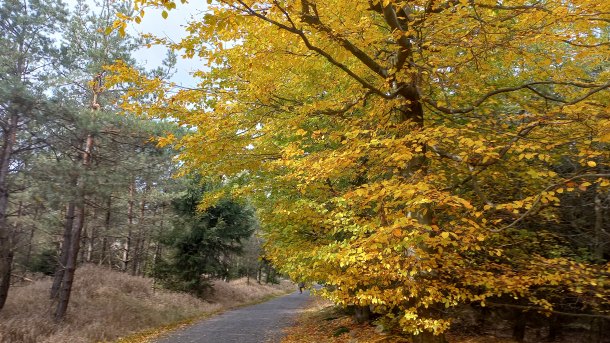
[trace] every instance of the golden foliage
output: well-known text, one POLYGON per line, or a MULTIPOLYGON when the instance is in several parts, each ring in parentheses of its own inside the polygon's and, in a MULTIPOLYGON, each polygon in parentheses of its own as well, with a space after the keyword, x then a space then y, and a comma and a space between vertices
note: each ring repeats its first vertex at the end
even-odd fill
MULTIPOLYGON (((225 176, 232 193, 248 194, 259 203, 269 258, 293 277, 324 282, 329 286, 323 294, 338 304, 370 306, 382 314, 402 313, 394 319, 408 332, 444 332, 452 322, 441 309, 501 296, 524 298, 530 305, 551 310, 554 304, 546 298, 554 292, 577 294, 598 314, 609 310, 608 266, 587 262, 553 243, 556 239, 550 227, 558 223, 557 207, 565 195, 587 191, 608 192, 609 178, 608 119, 610 115, 609 2, 594 0, 549 1, 509 0, 505 1, 299 0, 278 1, 212 0, 205 16, 186 25, 188 36, 178 43, 155 39, 188 57, 200 56, 209 63, 194 75, 201 79, 197 89, 177 89, 143 77, 120 62, 110 68, 117 76, 115 81, 137 84, 124 98, 125 109, 148 117, 174 120, 190 130, 184 137, 162 137, 159 144, 175 146, 185 169, 212 177, 225 176), (559 170, 568 159, 573 164, 570 171, 559 170), (143 96, 153 100, 145 103, 133 101, 143 96)), ((153 5, 173 9, 174 1, 137 0, 137 10, 153 5)))

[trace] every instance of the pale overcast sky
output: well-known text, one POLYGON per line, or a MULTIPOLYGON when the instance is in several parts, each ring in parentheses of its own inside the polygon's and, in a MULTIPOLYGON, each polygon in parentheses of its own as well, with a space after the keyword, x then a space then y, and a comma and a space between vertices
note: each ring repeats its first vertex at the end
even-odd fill
MULTIPOLYGON (((158 36, 167 37, 175 41, 179 40, 185 35, 183 26, 192 18, 201 18, 206 7, 206 0, 192 0, 185 4, 182 4, 177 0, 177 8, 170 11, 168 19, 163 19, 160 10, 147 9, 144 18, 140 24, 132 23, 128 29, 129 33, 135 35, 139 33, 151 33, 158 36)), ((203 65, 203 61, 193 60, 183 60, 178 56, 176 72, 172 80, 184 86, 195 86, 195 82, 189 75, 189 73, 198 69, 203 65)), ((151 69, 161 65, 162 60, 166 54, 165 49, 158 47, 154 47, 149 49, 144 48, 136 52, 134 56, 140 63, 151 69)), ((91 0, 65 0, 68 5, 72 6, 81 1, 86 1, 94 10, 95 4, 91 0)))

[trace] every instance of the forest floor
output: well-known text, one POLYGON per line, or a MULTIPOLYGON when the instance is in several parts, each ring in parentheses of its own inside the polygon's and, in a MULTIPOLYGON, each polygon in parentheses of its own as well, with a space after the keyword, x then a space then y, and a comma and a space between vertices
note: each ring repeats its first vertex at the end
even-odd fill
POLYGON ((214 285, 214 294, 204 301, 188 294, 171 292, 155 288, 152 279, 132 276, 92 265, 84 265, 77 270, 67 316, 61 324, 55 324, 50 317, 54 307, 48 296, 52 280, 47 277, 24 282, 11 288, 7 302, 0 314, 0 343, 18 342, 23 343, 61 343, 110 342, 115 341, 129 343, 148 341, 152 337, 175 328, 238 306, 260 302, 295 290, 296 286, 287 280, 279 285, 260 285, 253 281, 249 283, 244 279, 229 282, 217 281, 214 285))
MULTIPOLYGON (((411 340, 399 334, 384 332, 381 327, 370 323, 358 324, 344 311, 340 310, 328 301, 320 298, 312 297, 312 301, 307 308, 302 311, 300 316, 296 318, 294 326, 287 328, 281 343, 410 343, 411 340)), ((511 337, 510 328, 503 323, 496 323, 495 327, 491 327, 483 333, 477 333, 473 331, 473 327, 469 327, 457 325, 448 332, 446 336, 449 343, 517 343, 511 337)), ((588 337, 577 330, 566 330, 563 337, 553 342, 569 343, 588 342, 588 337)), ((527 332, 525 343, 535 343, 546 342, 543 330, 532 328, 527 332)))

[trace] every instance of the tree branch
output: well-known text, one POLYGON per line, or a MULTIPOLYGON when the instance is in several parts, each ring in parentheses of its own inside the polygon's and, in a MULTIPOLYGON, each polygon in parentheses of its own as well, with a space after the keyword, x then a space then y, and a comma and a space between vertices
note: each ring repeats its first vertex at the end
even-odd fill
POLYGON ((345 65, 337 61, 329 54, 311 43, 303 31, 297 28, 285 9, 279 7, 284 14, 291 25, 292 26, 288 26, 272 19, 262 14, 257 12, 242 1, 238 0, 238 3, 243 6, 246 14, 254 16, 288 32, 298 35, 307 48, 317 53, 326 59, 330 63, 342 70, 365 88, 382 97, 390 99, 395 97, 396 95, 386 93, 380 90, 356 74, 345 65))
POLYGON ((531 91, 545 98, 549 97, 540 94, 531 86, 538 85, 563 85, 572 86, 580 88, 595 88, 583 96, 568 102, 564 100, 553 98, 549 98, 552 100, 564 103, 567 105, 572 105, 577 103, 602 90, 610 87, 610 82, 602 85, 585 84, 581 83, 573 82, 540 81, 539 81, 535 82, 532 82, 517 86, 496 89, 485 94, 471 105, 471 106, 463 108, 454 109, 438 105, 438 102, 426 98, 422 100, 437 110, 449 114, 461 114, 471 112, 490 98, 496 95, 526 89, 531 91))
POLYGON ((520 309, 527 310, 537 311, 556 314, 560 315, 580 317, 595 318, 610 319, 610 315, 592 314, 583 314, 566 312, 551 310, 540 307, 523 305, 509 304, 497 303, 484 301, 486 305, 488 305, 500 307, 504 307, 520 309))
POLYGON ((578 175, 558 183, 549 186, 544 189, 536 198, 529 209, 511 223, 501 228, 497 229, 490 229, 489 231, 496 233, 507 229, 513 227, 524 219, 532 213, 542 198, 542 193, 546 192, 559 186, 578 179, 587 178, 598 177, 596 178, 610 177, 610 174, 584 174, 582 175, 578 175))
MULTIPOLYGON (((388 70, 380 65, 363 51, 357 47, 347 39, 336 34, 327 26, 322 23, 317 13, 317 11, 312 14, 307 10, 310 6, 307 0, 301 0, 305 12, 303 12, 301 17, 303 22, 309 24, 320 31, 325 33, 330 38, 338 42, 355 57, 368 67, 371 70, 383 78, 388 78, 388 70)), ((282 10, 286 16, 288 16, 286 12, 282 10)), ((275 0, 274 3, 278 3, 275 0)))

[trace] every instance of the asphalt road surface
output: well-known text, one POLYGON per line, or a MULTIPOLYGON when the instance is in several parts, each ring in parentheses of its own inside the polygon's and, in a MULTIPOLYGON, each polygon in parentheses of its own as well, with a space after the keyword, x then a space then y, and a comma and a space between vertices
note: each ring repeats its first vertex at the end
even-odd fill
POLYGON ((309 299, 309 293, 306 291, 301 294, 297 292, 259 304, 228 311, 220 315, 209 318, 185 328, 173 332, 154 342, 161 343, 256 343, 279 342, 283 336, 283 329, 291 325, 299 311, 304 308, 309 299))

